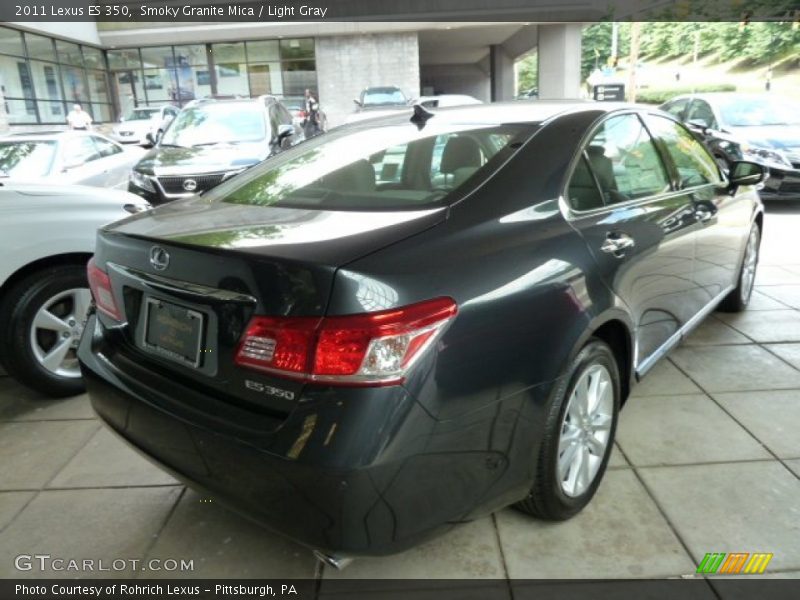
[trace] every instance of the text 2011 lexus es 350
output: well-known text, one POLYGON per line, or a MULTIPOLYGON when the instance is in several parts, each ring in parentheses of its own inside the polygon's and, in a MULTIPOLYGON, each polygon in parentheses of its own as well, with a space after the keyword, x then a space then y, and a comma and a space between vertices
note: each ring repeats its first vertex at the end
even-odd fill
POLYGON ((448 527, 511 504, 535 516, 558 521, 576 515, 593 497, 609 460, 619 410, 633 383, 717 305, 741 311, 750 298, 758 256, 763 209, 754 186, 765 176, 760 166, 741 161, 727 174, 684 127, 665 114, 622 106, 538 102, 413 112, 343 128, 305 142, 200 196, 181 200, 102 229, 88 273, 96 304, 78 351, 92 402, 106 424, 157 463, 194 487, 331 557, 385 554, 402 550, 448 527))

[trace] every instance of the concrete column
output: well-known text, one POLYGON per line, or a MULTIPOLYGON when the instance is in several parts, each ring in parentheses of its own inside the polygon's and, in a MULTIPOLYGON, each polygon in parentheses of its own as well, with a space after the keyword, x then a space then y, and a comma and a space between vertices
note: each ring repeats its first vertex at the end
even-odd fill
POLYGON ((499 101, 512 100, 514 97, 514 64, 512 59, 501 45, 491 45, 489 57, 490 61, 490 88, 492 101, 499 101))
POLYGON ((539 97, 543 99, 564 98, 579 98, 581 85, 581 38, 582 24, 571 23, 567 24, 539 24, 538 49, 538 77, 539 97))
POLYGON ((354 112, 355 106, 353 102, 364 88, 374 86, 398 86, 410 100, 420 95, 420 76, 418 36, 416 32, 400 32, 394 33, 325 37, 316 38, 316 63, 321 109, 326 113, 330 127, 342 124, 349 113, 354 112))

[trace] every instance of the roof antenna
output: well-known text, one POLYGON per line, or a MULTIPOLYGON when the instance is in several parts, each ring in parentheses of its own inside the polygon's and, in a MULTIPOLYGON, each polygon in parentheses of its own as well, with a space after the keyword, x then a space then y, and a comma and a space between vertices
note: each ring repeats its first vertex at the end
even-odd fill
POLYGON ((421 130, 425 125, 428 119, 429 119, 435 115, 428 111, 420 104, 414 104, 413 107, 414 113, 410 120, 413 124, 417 125, 418 130, 421 130))

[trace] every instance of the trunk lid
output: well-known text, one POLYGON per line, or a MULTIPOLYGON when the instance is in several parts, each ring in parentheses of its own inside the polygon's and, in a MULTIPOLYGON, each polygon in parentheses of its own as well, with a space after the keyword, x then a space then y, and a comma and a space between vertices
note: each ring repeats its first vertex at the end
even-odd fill
POLYGON ((95 260, 98 267, 108 273, 116 302, 124 320, 121 326, 102 313, 99 317, 118 339, 116 365, 141 377, 145 371, 169 379, 244 407, 279 417, 287 415, 300 397, 301 383, 237 366, 234 360, 242 335, 252 315, 317 317, 324 315, 338 267, 439 224, 446 216, 446 208, 411 211, 379 212, 328 211, 239 205, 195 199, 175 202, 106 227, 99 235, 95 260))

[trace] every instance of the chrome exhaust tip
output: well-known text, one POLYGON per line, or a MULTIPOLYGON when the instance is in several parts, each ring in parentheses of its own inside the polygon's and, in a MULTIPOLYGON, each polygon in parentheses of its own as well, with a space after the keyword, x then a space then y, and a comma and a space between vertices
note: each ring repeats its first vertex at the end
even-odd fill
POLYGON ((352 558, 328 554, 318 550, 314 550, 313 553, 318 560, 324 564, 332 567, 337 570, 341 570, 347 567, 353 560, 352 558))

